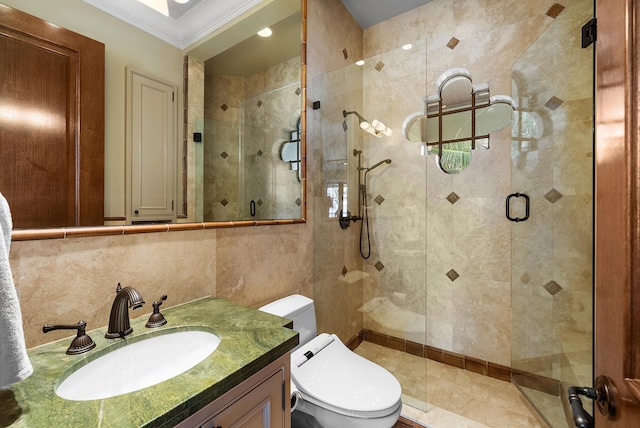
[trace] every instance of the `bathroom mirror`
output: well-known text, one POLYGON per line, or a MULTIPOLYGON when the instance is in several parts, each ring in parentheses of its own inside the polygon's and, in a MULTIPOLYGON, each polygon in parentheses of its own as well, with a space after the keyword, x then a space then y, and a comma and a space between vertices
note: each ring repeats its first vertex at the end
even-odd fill
POLYGON ((406 117, 402 128, 404 137, 409 141, 423 143, 426 147, 427 154, 434 155, 439 168, 446 173, 460 173, 470 165, 473 149, 489 149, 489 134, 510 125, 513 111, 511 97, 500 95, 491 97, 489 83, 473 84, 471 74, 464 68, 457 67, 445 71, 437 80, 437 94, 425 97, 425 112, 416 112, 406 117))
MULTIPOLYGON (((256 21, 243 35, 249 36, 229 48, 207 59, 199 47, 187 53, 192 58, 204 61, 204 106, 194 105, 189 101, 186 108, 199 112, 193 118, 202 137, 196 156, 196 164, 202 166, 203 178, 194 185, 196 200, 193 216, 208 221, 283 219, 301 217, 302 189, 301 113, 303 108, 300 51, 301 13, 299 0, 278 0, 263 8, 256 21), (258 35, 257 30, 268 28, 268 37, 258 35)), ((207 43, 216 46, 224 45, 228 35, 226 30, 207 43)), ((191 61, 188 66, 201 70, 202 64, 191 61)), ((189 79, 203 74, 189 71, 189 79)))
MULTIPOLYGON (((106 205, 117 207, 103 213, 105 222, 95 223, 94 227, 55 229, 27 229, 14 231, 14 239, 46 239, 67 236, 84 236, 176 230, 195 230, 208 228, 301 223, 305 222, 306 210, 305 183, 306 179, 305 150, 306 119, 304 105, 306 90, 306 35, 302 21, 306 20, 306 0, 271 0, 260 4, 214 32, 214 36, 225 33, 233 35, 223 42, 213 37, 182 51, 183 55, 199 55, 204 63, 211 51, 216 56, 249 37, 241 35, 249 29, 260 25, 260 20, 273 17, 268 6, 283 5, 287 8, 295 8, 294 12, 287 15, 296 14, 296 26, 288 39, 294 47, 298 64, 298 82, 293 91, 297 101, 296 109, 287 113, 287 123, 278 125, 282 136, 271 141, 269 156, 280 156, 280 148, 288 143, 283 151, 285 160, 279 158, 294 185, 288 193, 296 195, 291 206, 284 213, 280 212, 272 215, 254 216, 194 217, 180 216, 181 209, 177 210, 178 218, 176 223, 159 225, 125 226, 124 212, 117 206, 123 206, 125 195, 118 169, 105 172, 106 205)), ((176 198, 176 206, 181 206, 189 200, 193 206, 204 201, 191 193, 193 189, 186 182, 204 180, 204 171, 190 165, 192 176, 186 179, 187 170, 183 168, 184 159, 179 155, 178 173, 185 178, 183 183, 179 183, 176 198)), ((58 13, 46 13, 48 5, 30 1, 23 6, 29 13, 36 14, 55 23, 58 13), (37 10, 46 10, 42 14, 37 10)), ((196 142, 185 124, 179 128, 176 144, 178 155, 182 154, 183 146, 202 144, 196 142)), ((118 47, 106 43, 108 69, 121 66, 120 62, 110 65, 109 61, 118 56, 118 47)), ((215 180, 224 175, 226 171, 213 169, 207 173, 215 180)), ((9 0, 9 6, 20 9, 23 4, 9 0)), ((83 14, 87 5, 82 4, 82 12, 69 15, 70 19, 83 14)), ((117 121, 112 114, 106 118, 108 130, 112 120, 117 121)), ((108 78, 106 91, 120 90, 118 85, 109 87, 108 78)), ((82 25, 75 27, 67 22, 67 26, 81 33, 78 28, 87 28, 82 25)), ((99 21, 101 12, 92 15, 92 20, 99 21)), ((140 44, 135 40, 126 40, 133 47, 140 44)), ((258 170, 247 166, 246 171, 254 173, 258 170)), ((203 123, 204 117, 195 122, 196 127, 203 123)), ((260 207, 260 198, 255 198, 256 206, 260 207)), ((268 182, 273 177, 265 177, 263 181, 268 182)), ((248 115, 245 123, 250 123, 251 119, 248 115)), ((283 19, 272 21, 275 25, 283 19)), ((184 94, 176 94, 181 100, 184 94)), ((180 114, 179 126, 183 124, 180 114)), ((101 38, 92 33, 95 39, 101 38)), ((181 70, 184 64, 178 63, 181 70)), ((152 61, 147 67, 153 67, 152 61)))

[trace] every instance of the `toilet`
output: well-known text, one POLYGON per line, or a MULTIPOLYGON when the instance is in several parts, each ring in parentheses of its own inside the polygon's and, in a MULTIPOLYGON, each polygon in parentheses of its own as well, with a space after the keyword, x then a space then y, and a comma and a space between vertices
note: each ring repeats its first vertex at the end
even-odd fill
POLYGON ((300 295, 291 295, 264 306, 259 310, 293 320, 293 329, 299 333, 299 344, 291 354, 291 381, 299 391, 300 397, 292 419, 314 421, 307 426, 330 428, 391 428, 399 418, 402 406, 400 384, 392 374, 380 366, 354 353, 346 347, 336 335, 324 333, 317 335, 314 301, 308 298, 300 295), (296 412, 304 413, 296 418, 296 412))

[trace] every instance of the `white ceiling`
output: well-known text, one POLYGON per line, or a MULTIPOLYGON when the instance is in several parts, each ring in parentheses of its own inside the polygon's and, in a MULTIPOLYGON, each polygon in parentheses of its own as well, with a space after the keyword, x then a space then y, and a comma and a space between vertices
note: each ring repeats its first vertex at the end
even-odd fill
POLYGON ((154 3, 165 2, 170 16, 166 16, 141 2, 143 1, 106 0, 83 0, 86 2, 114 16, 179 48, 184 49, 219 28, 256 6, 265 0, 193 0, 182 6, 173 0, 153 0, 154 3))
MULTIPOLYGON (((274 0, 191 0, 184 5, 171 0, 83 0, 88 3, 181 49, 185 49, 255 7, 271 4, 274 0), (156 4, 159 9, 168 10, 168 17, 144 3, 156 4)), ((340 0, 363 29, 427 3, 432 0, 340 0)))
POLYGON ((428 3, 433 0, 341 0, 342 2, 361 27, 364 29, 381 22, 428 3))

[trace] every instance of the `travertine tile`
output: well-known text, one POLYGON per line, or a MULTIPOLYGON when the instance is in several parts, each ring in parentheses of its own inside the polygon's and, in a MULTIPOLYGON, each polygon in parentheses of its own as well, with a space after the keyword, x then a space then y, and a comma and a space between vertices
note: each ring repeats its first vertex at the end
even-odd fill
POLYGON ((201 231, 177 232, 69 239, 63 240, 14 242, 11 248, 11 266, 22 309, 27 348, 68 336, 69 332, 42 333, 42 325, 49 323, 70 324, 82 319, 86 321, 90 330, 107 325, 117 283, 136 288, 143 296, 147 303, 143 308, 131 313, 131 318, 151 314, 151 303, 163 294, 169 295, 165 305, 172 306, 216 293, 216 264, 215 259, 216 231, 201 231))
POLYGON ((379 364, 395 375, 401 383, 404 395, 409 397, 404 398, 403 415, 435 428, 453 428, 463 427, 476 428, 489 427, 493 428, 512 427, 542 427, 530 410, 523 402, 521 394, 513 384, 425 359, 367 342, 362 342, 355 352, 379 364))

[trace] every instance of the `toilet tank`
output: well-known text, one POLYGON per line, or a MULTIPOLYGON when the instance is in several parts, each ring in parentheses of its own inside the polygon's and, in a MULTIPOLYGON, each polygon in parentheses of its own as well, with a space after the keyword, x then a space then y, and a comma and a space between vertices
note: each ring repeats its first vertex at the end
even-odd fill
POLYGON ((305 344, 317 336, 317 331, 315 313, 315 309, 313 300, 301 295, 295 294, 283 298, 261 307, 260 310, 271 314, 290 319, 293 321, 293 329, 299 333, 299 343, 296 349, 305 344))

